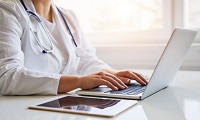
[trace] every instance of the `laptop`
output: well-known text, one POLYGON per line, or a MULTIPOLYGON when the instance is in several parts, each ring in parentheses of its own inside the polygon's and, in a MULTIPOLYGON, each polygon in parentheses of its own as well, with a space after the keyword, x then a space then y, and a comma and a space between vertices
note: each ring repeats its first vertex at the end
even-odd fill
POLYGON ((138 84, 132 84, 128 85, 128 88, 124 90, 112 91, 110 88, 106 87, 100 87, 88 90, 80 90, 76 92, 79 95, 93 96, 100 97, 112 97, 116 98, 135 99, 143 99, 161 90, 166 88, 173 79, 175 76, 180 67, 184 57, 189 49, 191 45, 197 34, 197 31, 191 30, 186 29, 176 28, 173 32, 161 56, 150 78, 149 77, 149 82, 147 86, 142 86, 138 84))

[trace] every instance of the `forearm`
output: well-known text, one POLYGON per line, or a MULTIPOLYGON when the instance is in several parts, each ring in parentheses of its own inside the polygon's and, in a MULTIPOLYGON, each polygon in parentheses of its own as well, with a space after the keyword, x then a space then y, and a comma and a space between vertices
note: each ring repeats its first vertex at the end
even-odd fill
POLYGON ((58 93, 65 93, 75 89, 80 88, 80 83, 81 85, 79 77, 75 76, 62 76, 60 79, 59 85, 58 88, 58 93))

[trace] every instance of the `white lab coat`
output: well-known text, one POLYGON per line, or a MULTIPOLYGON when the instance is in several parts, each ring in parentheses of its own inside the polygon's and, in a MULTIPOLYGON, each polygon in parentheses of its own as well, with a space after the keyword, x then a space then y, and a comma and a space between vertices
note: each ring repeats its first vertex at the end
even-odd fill
MULTIPOLYGON (((42 54, 41 49, 30 31, 30 27, 36 31, 38 36, 42 41, 43 45, 48 45, 45 47, 49 47, 49 40, 43 37, 37 22, 30 21, 30 20, 19 0, 1 0, 0 3, 0 90, 1 94, 6 95, 32 95, 30 94, 46 95, 51 94, 56 96, 57 92, 58 86, 61 75, 82 75, 87 74, 109 67, 109 66, 95 56, 95 50, 91 46, 84 38, 76 17, 72 11, 59 8, 63 14, 65 18, 70 25, 69 26, 78 45, 82 47, 86 51, 86 55, 80 58, 76 56, 75 51, 75 46, 69 37, 70 37, 60 16, 54 5, 52 5, 55 18, 59 29, 58 34, 60 32, 63 43, 65 49, 68 55, 68 59, 66 64, 63 70, 60 69, 60 61, 58 51, 59 48, 54 48, 53 53, 42 54)), ((31 0, 23 0, 28 9, 36 13, 33 5, 31 0)))

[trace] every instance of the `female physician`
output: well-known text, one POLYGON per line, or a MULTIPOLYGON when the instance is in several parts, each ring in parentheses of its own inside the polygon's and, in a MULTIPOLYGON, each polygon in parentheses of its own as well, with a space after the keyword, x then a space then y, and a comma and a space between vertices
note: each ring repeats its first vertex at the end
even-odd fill
POLYGON ((114 90, 120 89, 124 89, 128 86, 124 85, 129 83, 130 79, 134 79, 142 85, 146 85, 147 82, 140 74, 126 70, 122 71, 119 71, 112 69, 102 61, 97 58, 94 50, 84 38, 76 17, 72 11, 60 8, 53 4, 52 0, 1 0, 0 3, 0 92, 4 95, 28 95, 35 94, 46 95, 50 94, 55 95, 59 93, 63 93, 68 92, 77 88, 86 89, 90 89, 104 84, 114 90))

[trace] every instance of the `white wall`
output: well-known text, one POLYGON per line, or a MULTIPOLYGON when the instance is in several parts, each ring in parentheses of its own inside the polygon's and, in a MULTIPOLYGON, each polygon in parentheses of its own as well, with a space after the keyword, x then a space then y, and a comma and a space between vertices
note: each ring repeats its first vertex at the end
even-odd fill
MULTIPOLYGON (((163 51, 166 44, 137 44, 133 45, 128 45, 102 46, 96 46, 97 52, 97 56, 101 59, 103 60, 111 66, 117 69, 121 69, 132 68, 130 69, 144 68, 153 69, 158 61, 163 51)), ((192 46, 184 59, 181 69, 188 70, 200 70, 200 44, 196 43, 192 45, 192 46)))

